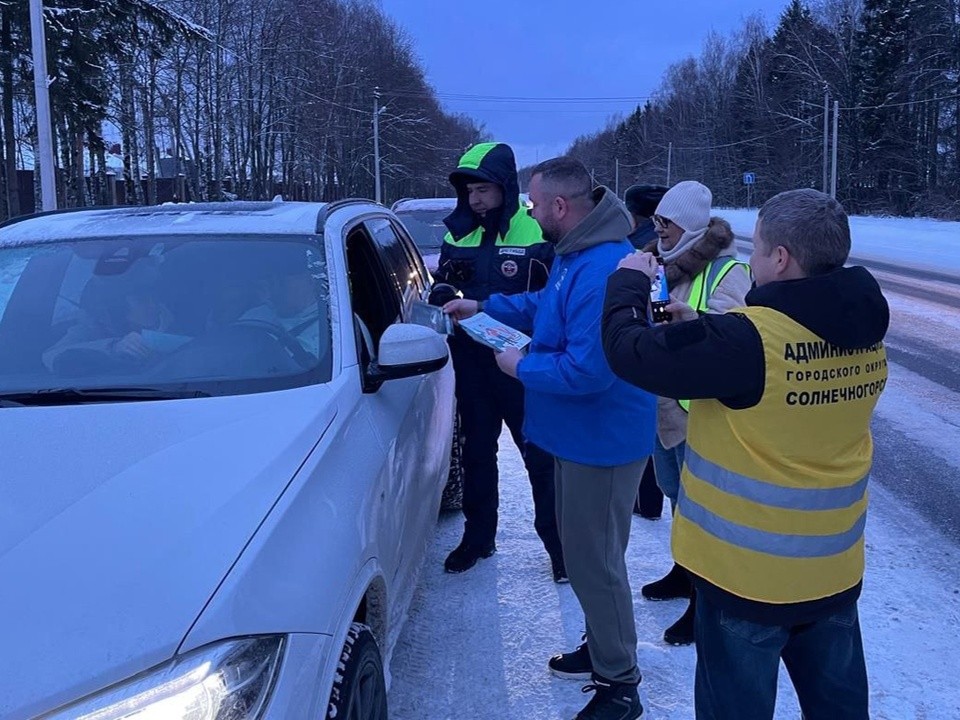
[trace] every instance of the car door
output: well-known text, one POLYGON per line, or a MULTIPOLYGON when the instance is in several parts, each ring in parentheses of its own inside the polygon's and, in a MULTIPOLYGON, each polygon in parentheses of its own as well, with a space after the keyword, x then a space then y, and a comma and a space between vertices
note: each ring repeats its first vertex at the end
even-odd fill
MULTIPOLYGON (((398 470, 408 482, 407 495, 412 501, 405 514, 408 519, 403 529, 404 547, 420 547, 435 521, 434 502, 438 488, 445 482, 450 439, 452 435, 453 401, 452 396, 452 367, 421 378, 411 403, 406 420, 396 429, 396 455, 398 470)), ((395 221, 387 218, 377 218, 366 222, 402 302, 401 313, 405 318, 413 301, 426 301, 429 292, 429 276, 415 247, 395 221)))
MULTIPOLYGON (((422 555, 426 507, 436 504, 429 488, 438 483, 443 462, 436 459, 435 440, 437 417, 448 393, 452 393, 452 378, 449 371, 388 382, 377 388, 367 387, 360 401, 387 453, 380 478, 384 499, 378 519, 380 560, 394 596, 412 592, 411 577, 422 555), (444 387, 444 377, 451 381, 450 389, 444 387)), ((402 320, 408 308, 427 291, 416 278, 417 271, 389 220, 385 218, 361 223, 347 233, 347 260, 352 308, 358 324, 360 370, 375 358, 381 335, 389 325, 402 320)))

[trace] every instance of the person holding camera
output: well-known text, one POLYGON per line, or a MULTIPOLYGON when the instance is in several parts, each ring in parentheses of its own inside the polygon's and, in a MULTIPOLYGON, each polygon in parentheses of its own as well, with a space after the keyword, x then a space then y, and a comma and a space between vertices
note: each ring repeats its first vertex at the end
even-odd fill
MULTIPOLYGON (((457 401, 464 442, 462 460, 464 475, 463 513, 466 521, 461 542, 445 559, 446 572, 462 573, 494 553, 498 516, 498 440, 505 422, 520 450, 531 482, 535 511, 535 528, 550 557, 554 582, 568 582, 555 516, 554 461, 552 456, 523 437, 524 389, 518 380, 499 371, 492 349, 474 342, 459 329, 449 342, 455 371, 457 401)), ((458 201, 455 209, 444 221, 448 229, 441 251, 435 279, 439 282, 430 300, 439 306, 461 294, 464 299, 484 301, 493 293, 515 293, 540 290, 545 284, 554 255, 552 246, 544 240, 539 226, 520 204, 518 178, 513 150, 504 143, 482 143, 468 150, 450 176, 458 201)))

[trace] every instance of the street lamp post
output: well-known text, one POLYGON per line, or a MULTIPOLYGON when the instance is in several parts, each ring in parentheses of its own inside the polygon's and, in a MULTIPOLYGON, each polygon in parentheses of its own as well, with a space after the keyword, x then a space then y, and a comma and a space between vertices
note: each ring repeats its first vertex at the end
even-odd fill
POLYGON ((381 181, 380 153, 379 144, 379 116, 388 108, 379 106, 380 92, 378 86, 374 90, 373 134, 374 146, 374 154, 375 196, 375 201, 380 204, 382 200, 381 181))
POLYGON ((57 206, 54 159, 49 98, 49 85, 46 60, 45 35, 42 0, 30 0, 30 14, 34 80, 36 103, 38 146, 35 150, 35 166, 39 162, 40 170, 42 210, 55 210, 57 206))

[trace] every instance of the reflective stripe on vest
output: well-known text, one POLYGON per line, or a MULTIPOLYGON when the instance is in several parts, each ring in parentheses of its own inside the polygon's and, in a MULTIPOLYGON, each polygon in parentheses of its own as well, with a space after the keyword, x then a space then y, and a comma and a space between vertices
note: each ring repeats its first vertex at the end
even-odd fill
MULTIPOLYGON (((545 242, 542 235, 542 231, 536 220, 529 216, 525 207, 521 206, 511 220, 506 237, 498 235, 495 245, 502 247, 528 247, 545 242)), ((445 234, 444 242, 456 247, 468 248, 481 246, 484 230, 483 226, 479 226, 457 242, 449 231, 445 234)))
MULTIPOLYGON (((691 285, 691 290, 687 303, 699 313, 707 313, 709 300, 726 275, 737 265, 743 265, 749 275, 751 271, 748 265, 732 257, 715 259, 696 276, 691 285)), ((684 411, 689 412, 690 400, 681 399, 677 401, 684 411)))
POLYGON ((766 373, 763 397, 755 407, 734 411, 716 400, 695 400, 691 402, 686 452, 671 544, 676 562, 716 586, 739 597, 766 603, 795 603, 828 597, 855 586, 862 578, 868 478, 872 460, 871 415, 887 379, 886 358, 882 343, 850 352, 829 344, 786 316, 769 308, 750 307, 739 310, 756 328, 763 344, 766 373))

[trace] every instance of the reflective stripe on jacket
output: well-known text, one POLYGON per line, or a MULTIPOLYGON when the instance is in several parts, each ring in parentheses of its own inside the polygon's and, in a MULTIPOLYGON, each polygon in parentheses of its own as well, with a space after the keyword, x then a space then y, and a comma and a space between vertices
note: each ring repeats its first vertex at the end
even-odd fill
POLYGON ((693 400, 690 410, 686 457, 672 539, 673 555, 678 563, 714 585, 741 598, 766 603, 796 603, 828 597, 853 587, 862 580, 864 564, 863 532, 867 502, 866 487, 872 459, 870 417, 887 379, 886 358, 882 342, 862 350, 843 350, 828 343, 787 316, 767 307, 751 307, 736 311, 753 323, 762 339, 766 372, 764 392, 758 405, 735 411, 717 400, 693 400))

